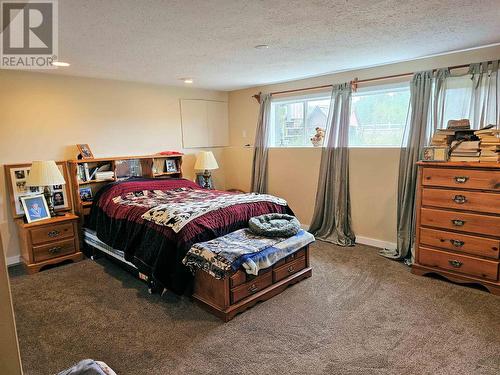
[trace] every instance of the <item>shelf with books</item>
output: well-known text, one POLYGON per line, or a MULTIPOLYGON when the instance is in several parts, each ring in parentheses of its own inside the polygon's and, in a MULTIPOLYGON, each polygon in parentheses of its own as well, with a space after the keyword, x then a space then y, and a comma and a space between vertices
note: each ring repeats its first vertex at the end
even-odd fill
POLYGON ((109 179, 96 180, 84 181, 78 181, 78 185, 85 185, 101 183, 112 182, 116 181, 116 178, 113 178, 109 179))

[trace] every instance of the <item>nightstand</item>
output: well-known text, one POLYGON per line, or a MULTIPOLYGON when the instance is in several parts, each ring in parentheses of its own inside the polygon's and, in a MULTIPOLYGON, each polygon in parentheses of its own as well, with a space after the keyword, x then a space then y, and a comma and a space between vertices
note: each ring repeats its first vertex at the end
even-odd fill
POLYGON ((45 266, 69 260, 74 261, 78 261, 82 259, 83 255, 80 251, 78 233, 78 223, 79 217, 73 214, 68 213, 63 216, 58 216, 45 220, 32 223, 27 223, 22 219, 17 219, 16 223, 18 227, 21 251, 21 258, 29 274, 35 273, 45 266))

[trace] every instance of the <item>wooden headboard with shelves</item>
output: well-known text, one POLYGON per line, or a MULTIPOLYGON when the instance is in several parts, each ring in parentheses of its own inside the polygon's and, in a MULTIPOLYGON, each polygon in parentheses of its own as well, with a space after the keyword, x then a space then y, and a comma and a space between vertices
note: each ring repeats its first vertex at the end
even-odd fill
POLYGON ((134 176, 138 177, 157 178, 178 178, 182 177, 182 155, 148 155, 146 156, 130 156, 118 157, 72 160, 68 161, 70 180, 72 187, 74 207, 75 213, 83 218, 90 213, 90 209, 92 204, 91 200, 82 199, 80 191, 84 189, 91 189, 92 198, 104 185, 134 176), (99 173, 105 175, 105 178, 99 178, 99 173))

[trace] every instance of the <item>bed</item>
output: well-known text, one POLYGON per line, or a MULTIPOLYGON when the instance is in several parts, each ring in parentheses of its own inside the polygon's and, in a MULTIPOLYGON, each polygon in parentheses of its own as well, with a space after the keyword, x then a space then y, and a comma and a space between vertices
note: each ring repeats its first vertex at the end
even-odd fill
POLYGON ((108 184, 98 191, 94 198, 91 210, 84 229, 84 242, 92 248, 107 253, 142 274, 157 288, 161 289, 165 288, 178 294, 190 293, 193 285, 193 274, 181 262, 193 244, 210 240, 227 234, 247 226, 248 220, 252 217, 268 213, 293 213, 284 200, 269 195, 245 194, 203 189, 191 181, 182 178, 170 179, 134 178, 108 184))

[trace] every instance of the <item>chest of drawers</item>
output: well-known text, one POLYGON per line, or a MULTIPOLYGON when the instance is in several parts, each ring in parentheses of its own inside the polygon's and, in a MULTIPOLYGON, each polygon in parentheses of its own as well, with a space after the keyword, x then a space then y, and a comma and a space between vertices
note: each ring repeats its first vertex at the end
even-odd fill
POLYGON ((413 273, 421 275, 429 273, 437 273, 455 282, 481 284, 494 294, 500 295, 500 163, 434 163, 420 162, 416 206, 417 212, 416 229, 415 262, 412 268, 413 273))

